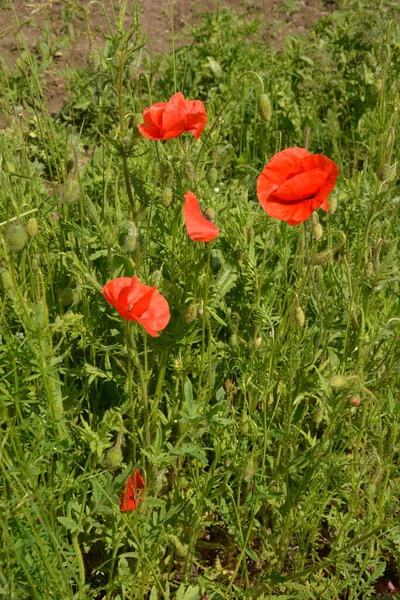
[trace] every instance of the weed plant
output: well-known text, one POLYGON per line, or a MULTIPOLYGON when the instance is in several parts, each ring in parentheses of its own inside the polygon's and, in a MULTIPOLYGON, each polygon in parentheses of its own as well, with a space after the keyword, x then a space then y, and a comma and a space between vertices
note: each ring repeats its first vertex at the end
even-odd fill
MULTIPOLYGON (((130 25, 125 24, 126 1, 98 46, 89 27, 88 68, 73 73, 68 101, 57 115, 50 117, 44 101, 45 67, 17 33, 22 52, 14 68, 3 64, 0 79, 4 127, 0 133, 0 419, 1 519, 0 596, 12 599, 165 599, 187 600, 241 598, 306 600, 383 598, 400 585, 399 466, 400 335, 398 126, 400 59, 400 35, 396 3, 344 1, 303 38, 290 36, 280 52, 261 38, 258 21, 246 21, 225 10, 208 16, 191 32, 192 41, 169 56, 146 56, 135 4, 130 25), (260 208, 255 191, 256 178, 271 155, 287 147, 304 145, 337 161, 341 172, 327 214, 319 212, 297 228, 270 218, 260 208), (158 288, 170 303, 171 322, 158 338, 149 337, 138 324, 124 321, 100 294, 103 285, 113 278, 133 275, 158 288), (176 90, 205 102, 209 123, 197 142, 189 134, 164 142, 149 142, 136 131, 144 108, 157 101, 166 101, 176 90), (212 244, 189 241, 182 220, 183 194, 193 189, 205 207, 212 208, 221 234, 212 244), (122 490, 133 469, 139 469, 145 481, 140 503, 130 512, 120 511, 122 490), (257 99, 264 90, 272 104, 272 119, 266 124, 257 114, 257 99)), ((70 10, 88 16, 83 6, 71 4, 70 10)))

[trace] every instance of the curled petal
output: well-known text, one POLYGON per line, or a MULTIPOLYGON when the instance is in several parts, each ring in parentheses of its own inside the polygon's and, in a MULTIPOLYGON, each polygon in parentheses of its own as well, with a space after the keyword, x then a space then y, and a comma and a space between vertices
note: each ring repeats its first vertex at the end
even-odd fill
POLYGON ((188 191, 184 196, 185 201, 183 207, 183 211, 185 224, 188 235, 193 241, 208 242, 216 238, 219 233, 219 229, 203 215, 200 209, 199 201, 193 193, 188 191))

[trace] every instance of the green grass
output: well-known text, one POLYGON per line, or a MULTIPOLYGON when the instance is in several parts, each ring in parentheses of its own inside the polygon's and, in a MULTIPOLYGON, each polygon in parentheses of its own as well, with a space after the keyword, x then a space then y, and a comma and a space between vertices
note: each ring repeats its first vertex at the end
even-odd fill
POLYGON ((193 32, 193 43, 170 56, 150 57, 142 53, 140 78, 137 69, 137 47, 142 44, 135 13, 130 30, 116 27, 91 69, 70 73, 70 99, 54 118, 48 114, 42 92, 45 74, 42 59, 25 49, 16 67, 0 70, 0 96, 8 127, 0 131, 0 419, 1 516, 0 597, 15 599, 165 599, 188 600, 238 598, 305 600, 384 598, 388 581, 400 586, 399 467, 400 315, 398 134, 400 43, 397 3, 343 1, 302 39, 291 35, 280 52, 258 38, 258 22, 245 22, 226 10, 209 16, 193 32), (315 242, 312 219, 297 228, 271 219, 261 210, 255 194, 255 179, 275 151, 304 143, 305 129, 310 152, 324 153, 337 162, 342 172, 332 196, 338 205, 334 214, 318 213, 324 236, 315 242), (171 322, 158 339, 149 338, 138 325, 129 328, 99 292, 106 280, 136 274, 148 285, 156 285, 171 305, 171 322), (174 93, 174 72, 178 91, 205 102, 210 123, 197 143, 188 135, 161 144, 136 136, 137 114, 152 102, 166 100, 174 93), (213 207, 221 234, 212 245, 191 243, 183 227, 181 206, 186 189, 195 190, 203 205, 213 207), (143 501, 134 512, 119 512, 125 479, 138 467, 147 482, 143 501), (40 230, 18 251, 11 251, 7 232, 11 222, 25 226, 35 216, 40 230), (261 77, 274 109, 269 125, 260 120, 256 108, 261 83, 253 71, 261 77), (112 469, 105 457, 122 432, 123 462, 112 469), (127 241, 137 214, 140 255, 127 241), (125 165, 133 188, 133 205, 127 194, 125 165), (189 160, 196 166, 194 184, 185 165, 189 160), (304 325, 295 321, 298 306, 305 312, 304 325), (328 250, 328 261, 317 265, 315 257, 328 250), (173 191, 173 203, 165 207, 166 188, 173 191), (217 181, 209 185, 212 167, 217 168, 217 181))

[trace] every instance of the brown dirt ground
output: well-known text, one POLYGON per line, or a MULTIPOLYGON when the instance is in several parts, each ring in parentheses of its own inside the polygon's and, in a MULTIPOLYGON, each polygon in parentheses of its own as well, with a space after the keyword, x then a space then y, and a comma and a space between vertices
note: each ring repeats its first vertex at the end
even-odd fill
MULTIPOLYGON (((21 31, 31 51, 35 51, 40 40, 45 40, 59 47, 57 55, 59 69, 49 68, 46 80, 46 92, 48 108, 51 112, 59 110, 66 97, 66 86, 63 71, 71 67, 78 68, 83 65, 88 47, 88 37, 83 16, 73 9, 69 2, 39 0, 35 1, 14 0, 12 9, 6 0, 0 0, 0 52, 7 63, 12 64, 18 56, 23 46, 20 35, 21 31)), ((263 38, 269 38, 279 47, 287 33, 302 33, 310 25, 314 23, 331 9, 331 0, 219 0, 220 7, 234 9, 241 15, 248 17, 259 15, 262 20, 263 38)), ((141 0, 141 23, 147 39, 147 47, 154 53, 170 51, 171 47, 170 18, 170 7, 169 0, 141 0)), ((202 13, 216 11, 218 4, 218 0, 173 0, 174 22, 175 35, 181 44, 184 39, 184 32, 199 19, 202 13)), ((90 26, 99 46, 103 42, 99 27, 106 29, 106 20, 99 5, 92 3, 90 9, 90 26)), ((104 0, 103 4, 112 23, 120 7, 120 0, 104 0)), ((131 14, 133 2, 129 2, 127 16, 131 14)), ((90 6, 88 0, 82 0, 81 5, 90 6)))

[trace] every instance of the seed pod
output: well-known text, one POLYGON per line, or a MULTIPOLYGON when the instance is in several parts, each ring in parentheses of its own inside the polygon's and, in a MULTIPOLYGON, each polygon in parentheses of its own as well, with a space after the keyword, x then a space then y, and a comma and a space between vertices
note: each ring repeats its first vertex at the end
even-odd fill
POLYGON ((343 388, 347 386, 347 379, 341 375, 333 375, 330 379, 329 383, 330 385, 333 389, 339 389, 343 388))
POLYGON ((2 286, 2 291, 7 292, 13 289, 13 282, 11 274, 7 269, 2 269, 0 273, 1 282, 2 286))
POLYGON ((164 207, 167 208, 171 205, 173 198, 173 192, 171 188, 167 187, 163 189, 163 190, 161 198, 161 202, 164 207))
POLYGON ((93 74, 97 72, 99 68, 100 64, 100 59, 98 51, 91 46, 90 47, 85 57, 86 61, 86 62, 89 72, 93 74))
POLYGON ((197 305, 193 303, 192 303, 186 307, 184 314, 184 319, 187 324, 189 324, 193 322, 197 317, 197 305))
POLYGON ((322 238, 323 234, 323 229, 321 224, 319 223, 318 223, 313 226, 313 237, 315 241, 318 241, 322 238))
POLYGON ((195 181, 195 169, 193 163, 189 161, 188 161, 184 164, 183 171, 184 175, 189 182, 192 183, 195 181))
POLYGON ((269 98, 267 94, 263 93, 258 98, 257 104, 258 110, 259 115, 262 120, 267 123, 271 120, 272 112, 272 106, 269 98))
POLYGON ((26 226, 26 230, 29 236, 29 237, 33 238, 37 235, 39 227, 37 219, 34 217, 32 217, 27 221, 26 226))
POLYGON ((215 218, 215 212, 213 208, 209 207, 203 211, 203 214, 209 221, 213 222, 215 218))
POLYGON ((74 300, 74 289, 70 287, 65 287, 62 291, 60 295, 60 303, 65 307, 70 305, 73 304, 74 300))
POLYGON ((17 253, 21 251, 25 247, 28 237, 28 235, 24 227, 20 224, 15 223, 11 223, 5 232, 4 236, 6 244, 10 251, 17 253))
POLYGON ((214 187, 217 181, 218 175, 217 169, 214 167, 212 167, 208 170, 207 175, 207 180, 208 184, 210 187, 214 187))
POLYGON ((331 216, 336 212, 338 205, 338 200, 337 195, 333 195, 329 200, 328 214, 331 216))
POLYGON ((78 200, 80 193, 80 189, 78 180, 73 179, 68 179, 62 187, 60 193, 60 199, 63 204, 74 204, 78 200))
POLYGON ((295 312, 295 320, 299 327, 303 327, 305 322, 305 317, 303 309, 299 306, 297 306, 295 312))

